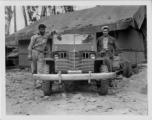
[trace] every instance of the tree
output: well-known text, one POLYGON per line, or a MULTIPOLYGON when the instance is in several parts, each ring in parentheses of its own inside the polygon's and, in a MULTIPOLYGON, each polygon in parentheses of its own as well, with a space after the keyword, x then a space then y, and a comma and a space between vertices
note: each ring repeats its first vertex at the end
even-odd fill
POLYGON ((83 40, 81 41, 84 43, 93 43, 94 36, 91 34, 90 34, 83 40))
POLYGON ((28 6, 26 7, 29 19, 30 22, 34 21, 32 19, 33 11, 31 10, 31 6, 28 6))
POLYGON ((16 21, 16 6, 14 6, 14 32, 18 31, 17 30, 16 21))
POLYGON ((37 18, 41 15, 38 14, 38 8, 40 7, 36 6, 28 6, 26 7, 29 19, 29 22, 33 23, 39 19, 37 18))
POLYGON ((41 14, 41 18, 47 16, 47 6, 42 6, 41 14))
POLYGON ((22 10, 24 18, 25 24, 25 26, 28 26, 26 13, 25 6, 22 6, 22 10))
POLYGON ((5 6, 5 34, 6 36, 10 35, 10 25, 13 14, 13 11, 12 6, 5 6))
POLYGON ((73 12, 74 11, 73 6, 65 6, 64 5, 65 13, 69 12, 73 12))
POLYGON ((48 13, 47 11, 48 14, 46 15, 53 15, 53 7, 52 6, 48 6, 48 13))
POLYGON ((56 8, 57 7, 53 6, 53 14, 56 15, 56 8))
MULTIPOLYGON (((46 16, 55 15, 63 13, 71 12, 74 11, 74 6, 22 6, 22 10, 24 18, 25 24, 25 26, 28 26, 28 22, 30 22, 30 24, 35 22, 39 19, 46 16), (43 9, 38 9, 41 8, 43 9)), ((5 35, 10 35, 10 25, 13 15, 14 12, 14 16, 15 16, 16 16, 16 12, 15 7, 14 5, 14 11, 12 6, 6 6, 5 9, 5 35)), ((14 31, 16 31, 16 26, 17 28, 16 22, 16 18, 17 17, 14 17, 14 31)))
POLYGON ((55 6, 27 6, 26 8, 29 19, 30 22, 33 23, 39 19, 46 16, 59 14, 62 12, 57 11, 57 8, 60 7, 66 12, 64 13, 69 12, 73 12, 74 11, 74 7, 72 6, 57 6, 59 7, 55 6), (40 15, 38 13, 38 11, 39 13, 38 8, 41 8, 40 15))

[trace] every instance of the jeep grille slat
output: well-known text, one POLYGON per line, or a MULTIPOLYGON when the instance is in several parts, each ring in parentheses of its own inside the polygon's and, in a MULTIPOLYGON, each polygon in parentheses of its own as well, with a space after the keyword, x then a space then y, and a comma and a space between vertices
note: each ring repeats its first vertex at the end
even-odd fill
POLYGON ((66 56, 63 52, 63 55, 61 53, 61 57, 63 56, 63 58, 61 59, 56 60, 55 63, 55 70, 56 72, 61 71, 75 70, 90 71, 94 72, 94 60, 90 59, 84 59, 87 58, 89 58, 89 53, 85 53, 83 54, 80 52, 75 52, 75 55, 74 52, 68 52, 66 56), (75 67, 74 65, 75 62, 75 67), (85 56, 85 58, 83 57, 85 56), (65 58, 67 59, 64 59, 65 58))

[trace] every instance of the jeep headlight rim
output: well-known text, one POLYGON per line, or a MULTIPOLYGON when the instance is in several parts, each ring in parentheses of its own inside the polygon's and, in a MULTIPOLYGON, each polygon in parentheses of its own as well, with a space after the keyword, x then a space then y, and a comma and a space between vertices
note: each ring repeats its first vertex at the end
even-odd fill
POLYGON ((59 54, 55 53, 53 56, 53 57, 55 60, 59 59, 59 54))
POLYGON ((91 53, 90 56, 91 59, 95 59, 96 57, 97 56, 93 53, 91 53))

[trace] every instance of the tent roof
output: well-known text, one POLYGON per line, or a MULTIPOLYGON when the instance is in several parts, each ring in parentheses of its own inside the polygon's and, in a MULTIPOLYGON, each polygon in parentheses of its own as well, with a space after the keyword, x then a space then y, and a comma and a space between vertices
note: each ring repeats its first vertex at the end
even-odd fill
POLYGON ((66 13, 44 17, 32 24, 22 29, 7 37, 6 38, 6 45, 15 44, 17 44, 17 40, 21 40, 30 39, 32 35, 36 34, 38 31, 38 25, 42 23, 46 25, 47 27, 45 32, 49 32, 51 28, 52 29, 59 29, 57 30, 62 31, 65 33, 90 33, 101 32, 101 27, 105 25, 108 25, 111 31, 114 30, 120 30, 125 29, 131 26, 136 29, 140 29, 141 26, 146 14, 146 6, 98 6, 100 7, 96 7, 88 9, 81 10, 73 12, 66 13))

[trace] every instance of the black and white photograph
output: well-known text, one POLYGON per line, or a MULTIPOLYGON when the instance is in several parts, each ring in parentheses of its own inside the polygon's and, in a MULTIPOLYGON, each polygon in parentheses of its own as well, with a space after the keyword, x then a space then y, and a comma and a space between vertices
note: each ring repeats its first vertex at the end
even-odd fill
POLYGON ((19 116, 64 115, 98 115, 102 117, 104 115, 109 116, 113 115, 130 116, 149 116, 149 107, 148 74, 148 43, 149 39, 148 34, 152 35, 148 29, 150 16, 148 16, 148 10, 150 6, 146 4, 102 4, 97 2, 97 4, 64 4, 63 0, 61 5, 52 4, 50 0, 47 4, 41 0, 42 4, 38 4, 35 2, 32 4, 3 5, 5 20, 5 38, 4 42, 5 46, 5 79, 3 79, 5 92, 5 112, 6 116, 19 116))

